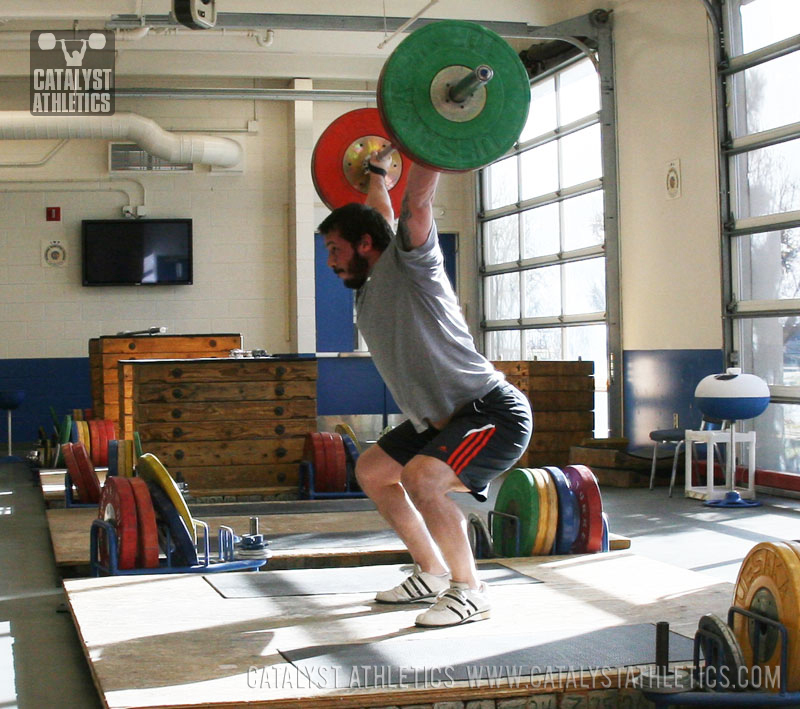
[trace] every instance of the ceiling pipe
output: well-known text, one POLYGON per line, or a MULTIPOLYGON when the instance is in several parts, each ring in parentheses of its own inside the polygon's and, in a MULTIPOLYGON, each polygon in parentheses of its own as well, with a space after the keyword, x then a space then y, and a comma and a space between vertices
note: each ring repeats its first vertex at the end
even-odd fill
POLYGON ((222 167, 234 167, 242 161, 242 147, 234 140, 222 137, 169 132, 164 130, 153 120, 133 113, 119 112, 109 116, 50 115, 36 116, 24 111, 0 111, 0 139, 23 139, 80 138, 122 140, 131 140, 151 154, 171 162, 207 164, 222 167))
MULTIPOLYGON (((174 36, 201 36, 223 38, 230 37, 254 39, 259 46, 263 48, 271 47, 274 40, 274 33, 273 29, 259 30, 253 30, 221 28, 205 30, 201 33, 182 27, 156 27, 145 25, 140 27, 130 28, 117 28, 112 30, 115 36, 115 41, 120 43, 137 42, 149 36, 155 37, 174 36)), ((30 42, 31 32, 15 30, 5 31, 0 30, 0 42, 30 42)), ((120 45, 115 49, 122 49, 120 45)))

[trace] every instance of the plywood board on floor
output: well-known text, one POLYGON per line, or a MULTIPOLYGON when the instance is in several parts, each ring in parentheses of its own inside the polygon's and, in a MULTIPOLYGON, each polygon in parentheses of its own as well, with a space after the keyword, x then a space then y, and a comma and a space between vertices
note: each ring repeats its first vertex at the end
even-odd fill
MULTIPOLYGON (((259 515, 259 530, 269 541, 273 556, 269 563, 272 568, 297 568, 327 566, 348 566, 368 564, 402 562, 410 560, 404 546, 376 510, 360 510, 353 512, 306 512, 259 515)), ((98 512, 95 508, 74 508, 70 509, 48 509, 46 513, 56 565, 62 569, 86 571, 89 565, 89 529, 98 512)), ((216 535, 222 525, 231 527, 238 536, 250 532, 250 516, 235 514, 235 504, 226 505, 229 515, 205 517, 193 507, 194 515, 209 524, 211 556, 215 556, 217 548, 216 535)), ((630 539, 618 535, 610 534, 611 550, 622 550, 630 547, 630 539)), ((308 501, 304 506, 313 506, 315 501, 308 501)))
MULTIPOLYGON (((280 652, 324 653, 326 646, 420 637, 441 641, 445 663, 448 649, 468 639, 545 636, 550 640, 567 639, 612 626, 669 621, 672 630, 692 637, 701 614, 713 612, 724 617, 732 597, 732 585, 715 578, 640 557, 627 551, 588 556, 504 560, 505 565, 543 581, 538 584, 492 586, 492 617, 485 621, 448 628, 423 630, 413 625, 420 608, 374 604, 372 593, 233 599, 223 599, 201 575, 148 576, 69 580, 64 582, 70 608, 101 699, 106 707, 369 707, 383 707, 569 691, 569 684, 542 685, 538 675, 513 683, 427 681, 424 667, 400 680, 399 668, 374 687, 332 687, 298 673, 280 652)), ((476 662, 491 662, 492 648, 490 642, 476 662)), ((319 668, 318 672, 350 672, 352 668, 319 668)), ((381 666, 381 657, 375 656, 375 667, 381 666)))
MULTIPOLYGON (((309 566, 357 565, 363 563, 388 563, 409 560, 404 544, 389 530, 386 523, 377 511, 361 511, 352 513, 303 513, 259 516, 259 532, 269 540, 273 555, 269 563, 276 568, 295 568, 309 566)), ((50 509, 46 512, 55 559, 57 567, 89 567, 89 535, 92 522, 97 516, 97 508, 74 508, 70 509, 50 509)), ((231 515, 202 519, 209 525, 211 557, 217 556, 216 533, 222 525, 231 527, 238 536, 250 532, 250 517, 231 515)))

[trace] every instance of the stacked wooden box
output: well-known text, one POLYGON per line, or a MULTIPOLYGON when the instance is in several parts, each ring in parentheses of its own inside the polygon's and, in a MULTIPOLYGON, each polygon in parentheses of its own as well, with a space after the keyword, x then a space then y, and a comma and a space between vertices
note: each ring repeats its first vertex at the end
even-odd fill
POLYGON ((522 467, 539 467, 549 465, 560 467, 568 464, 570 448, 593 436, 594 420, 594 363, 590 361, 495 361, 494 366, 506 375, 507 380, 519 388, 529 398, 534 414, 534 432, 527 451, 517 464, 522 467))
MULTIPOLYGON (((242 349, 242 338, 240 334, 198 334, 188 335, 103 336, 89 340, 89 352, 93 414, 97 418, 114 420, 120 430, 124 429, 123 416, 131 412, 121 410, 123 398, 120 394, 120 381, 118 362, 124 360, 215 357, 228 357, 232 349, 242 349)), ((129 382, 121 388, 130 393, 129 382)))
POLYGON ((155 454, 175 478, 187 482, 192 497, 225 496, 259 496, 264 498, 297 494, 299 468, 306 434, 317 430, 316 411, 317 361, 291 358, 152 360, 119 363, 131 373, 132 427, 139 433, 144 451, 155 454))
MULTIPOLYGON (((649 487, 649 481, 652 459, 630 455, 627 451, 630 442, 625 438, 607 439, 594 439, 588 438, 570 449, 570 463, 580 463, 590 467, 601 485, 615 487, 649 487)), ((667 484, 671 472, 672 456, 657 461, 657 471, 665 474, 655 480, 659 484, 667 484)), ((679 466, 679 473, 684 469, 679 466)))

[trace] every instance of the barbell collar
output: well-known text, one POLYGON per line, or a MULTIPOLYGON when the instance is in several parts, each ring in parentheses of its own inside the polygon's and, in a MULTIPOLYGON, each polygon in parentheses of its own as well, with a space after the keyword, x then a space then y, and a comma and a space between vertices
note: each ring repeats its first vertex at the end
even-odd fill
POLYGON ((489 66, 484 64, 477 67, 461 79, 458 83, 451 87, 449 94, 450 100, 457 103, 463 103, 479 88, 486 85, 494 76, 494 70, 489 66))

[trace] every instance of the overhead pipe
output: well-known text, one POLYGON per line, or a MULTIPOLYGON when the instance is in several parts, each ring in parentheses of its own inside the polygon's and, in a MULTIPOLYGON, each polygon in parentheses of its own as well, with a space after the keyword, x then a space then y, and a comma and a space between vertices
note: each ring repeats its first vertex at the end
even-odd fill
MULTIPOLYGON (((117 28, 110 30, 96 30, 99 31, 114 31, 115 41, 125 43, 139 41, 149 36, 154 37, 177 36, 199 36, 199 32, 182 27, 154 27, 149 24, 133 28, 117 28)), ((239 37, 247 39, 254 39, 261 48, 269 48, 274 42, 274 33, 273 29, 259 30, 233 29, 221 27, 215 29, 203 30, 202 35, 206 37, 214 36, 223 38, 230 37, 239 37)), ((11 30, 7 31, 0 30, 0 42, 30 42, 31 31, 11 30)), ((115 48, 120 50, 124 45, 115 48)), ((181 51, 180 47, 175 51, 181 51)))
POLYGON ((231 139, 223 137, 167 132, 154 121, 134 113, 118 112, 109 116, 94 116, 56 115, 36 116, 24 111, 0 111, 0 139, 23 139, 80 138, 122 140, 131 140, 151 154, 171 162, 207 164, 222 167, 234 167, 242 161, 242 149, 239 143, 231 139))

